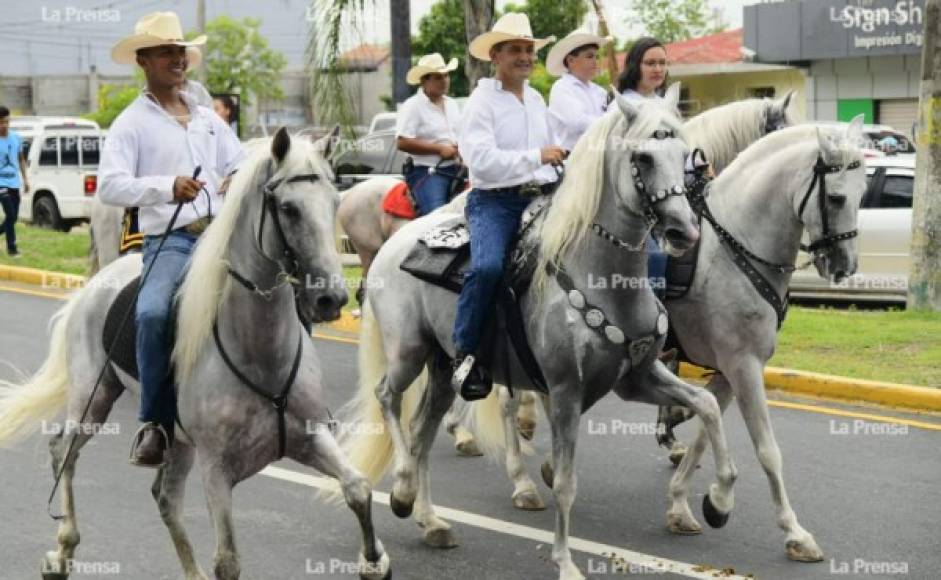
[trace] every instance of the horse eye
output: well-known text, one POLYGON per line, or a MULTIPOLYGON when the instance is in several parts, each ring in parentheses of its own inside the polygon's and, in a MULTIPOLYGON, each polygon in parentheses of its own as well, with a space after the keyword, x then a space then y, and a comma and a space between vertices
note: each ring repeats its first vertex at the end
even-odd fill
POLYGON ((643 152, 639 152, 635 154, 635 161, 648 165, 653 165, 653 157, 648 153, 643 152))
POLYGON ((286 217, 294 219, 298 218, 300 215, 300 211, 296 205, 292 203, 285 202, 285 203, 280 204, 280 210, 286 217))
POLYGON ((843 195, 828 195, 828 200, 832 205, 836 207, 841 208, 845 205, 847 200, 847 196, 843 195))

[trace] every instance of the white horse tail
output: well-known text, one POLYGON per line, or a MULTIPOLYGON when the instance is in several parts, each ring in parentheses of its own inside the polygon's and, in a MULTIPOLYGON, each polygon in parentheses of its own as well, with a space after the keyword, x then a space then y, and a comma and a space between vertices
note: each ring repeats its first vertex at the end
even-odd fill
MULTIPOLYGON (((378 483, 389 469, 395 454, 390 430, 386 427, 380 404, 374 392, 386 376, 387 364, 381 332, 368 300, 363 307, 359 352, 359 387, 355 397, 339 412, 344 422, 340 443, 344 451, 355 467, 359 470, 374 484, 378 483)), ((407 432, 424 392, 427 381, 427 370, 423 372, 403 394, 401 408, 401 422, 407 432)))
POLYGON ((490 394, 484 399, 472 403, 473 412, 468 414, 466 427, 473 433, 478 447, 488 458, 500 461, 504 459, 507 447, 502 405, 500 401, 499 392, 503 387, 495 385, 490 394))
POLYGON ((22 439, 35 431, 43 420, 49 420, 55 417, 67 404, 70 381, 68 359, 67 328, 77 299, 73 297, 66 305, 53 316, 51 323, 52 335, 49 354, 38 371, 22 385, 0 380, 0 444, 22 439))

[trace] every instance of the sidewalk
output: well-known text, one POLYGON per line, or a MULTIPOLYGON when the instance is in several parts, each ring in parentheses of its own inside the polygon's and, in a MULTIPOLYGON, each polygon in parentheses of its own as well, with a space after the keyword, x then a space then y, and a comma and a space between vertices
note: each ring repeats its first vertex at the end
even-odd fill
MULTIPOLYGON (((909 385, 871 381, 772 367, 766 367, 764 375, 766 388, 796 395, 809 396, 849 403, 866 403, 918 412, 941 413, 941 389, 936 389, 909 385)), ((52 297, 62 297, 70 290, 81 288, 85 277, 27 268, 0 265, 0 290, 7 280, 11 290, 40 286, 42 294, 52 297)), ((355 343, 359 333, 360 321, 352 316, 349 311, 344 311, 340 319, 334 322, 318 325, 315 333, 355 343)), ((693 365, 682 364, 680 370, 680 376, 691 378, 703 378, 705 370, 693 365)))

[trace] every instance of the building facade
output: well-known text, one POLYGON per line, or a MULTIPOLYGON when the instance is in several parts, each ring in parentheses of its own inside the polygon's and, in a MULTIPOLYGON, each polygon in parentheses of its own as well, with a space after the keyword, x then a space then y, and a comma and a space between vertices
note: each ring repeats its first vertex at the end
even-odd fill
POLYGON ((848 121, 861 112, 868 122, 888 125, 913 137, 917 120, 925 0, 792 0, 782 2, 751 5, 744 8, 744 44, 756 62, 799 67, 806 72, 806 109, 808 119, 848 121))

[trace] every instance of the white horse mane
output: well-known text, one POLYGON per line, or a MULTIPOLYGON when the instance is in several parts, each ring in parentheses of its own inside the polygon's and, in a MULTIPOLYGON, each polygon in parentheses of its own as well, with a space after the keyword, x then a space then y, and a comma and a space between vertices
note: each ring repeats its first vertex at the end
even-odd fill
POLYGON ((773 106, 773 101, 769 99, 747 99, 726 104, 709 110, 692 118, 684 124, 691 148, 701 148, 718 174, 733 161, 736 155, 758 140, 762 135, 766 110, 773 106))
MULTIPOLYGON (((544 288, 546 280, 546 266, 562 259, 581 243, 599 209, 604 187, 604 162, 608 139, 614 131, 625 126, 628 122, 621 110, 615 105, 601 118, 593 123, 578 141, 569 159, 566 169, 565 178, 554 195, 540 231, 540 244, 533 286, 538 296, 544 288)), ((636 104, 638 114, 626 131, 619 146, 627 159, 634 144, 647 140, 655 130, 664 124, 674 130, 679 137, 683 138, 684 132, 681 122, 676 115, 658 101, 646 101, 636 104)))
POLYGON ((727 170, 750 164, 761 158, 765 158, 777 151, 810 138, 816 139, 817 131, 842 152, 842 163, 845 165, 860 155, 858 144, 850 142, 845 139, 845 130, 837 126, 806 123, 781 129, 763 137, 736 157, 727 170))
MULTIPOLYGON (((228 189, 222 210, 199 240, 191 260, 188 272, 177 294, 178 307, 178 321, 176 341, 172 356, 178 379, 183 382, 191 373, 211 335, 213 325, 228 295, 231 283, 227 270, 228 264, 226 257, 244 201, 252 194, 260 194, 262 171, 269 168, 267 161, 271 159, 270 138, 265 148, 256 143, 250 148, 249 155, 241 164, 228 189)), ((325 164, 313 144, 304 139, 293 138, 286 157, 274 174, 308 173, 310 164, 319 172, 323 173, 325 164)))

